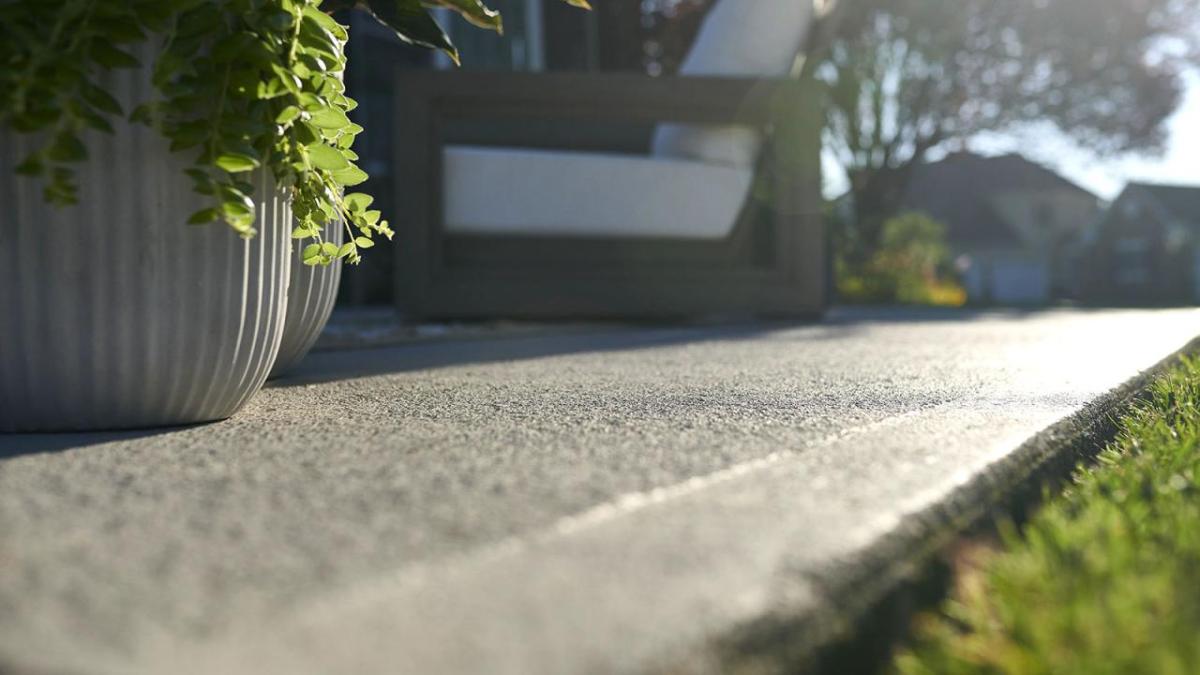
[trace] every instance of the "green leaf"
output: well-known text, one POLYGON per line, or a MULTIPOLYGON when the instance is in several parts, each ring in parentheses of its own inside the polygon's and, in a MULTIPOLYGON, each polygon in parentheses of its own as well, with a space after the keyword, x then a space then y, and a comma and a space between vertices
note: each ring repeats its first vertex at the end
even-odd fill
POLYGON ((318 142, 321 138, 319 131, 313 126, 307 122, 302 121, 295 124, 292 131, 295 135, 295 140, 302 145, 306 146, 310 146, 318 142))
MULTIPOLYGON (((289 30, 294 25, 295 17, 292 13, 284 11, 275 11, 268 15, 265 21, 267 25, 276 31, 281 32, 289 30)), ((330 5, 327 0, 326 5, 330 5)), ((332 11, 327 6, 327 10, 332 11)))
POLYGON ((302 260, 306 262, 321 255, 321 245, 316 243, 306 246, 303 250, 301 256, 302 260))
POLYGON ((219 186, 222 197, 228 202, 238 202, 244 207, 243 212, 248 213, 254 209, 254 202, 245 191, 244 192, 234 185, 227 184, 223 184, 219 186))
POLYGON ((53 161, 62 162, 76 162, 85 160, 87 156, 87 149, 76 135, 72 133, 66 132, 56 136, 46 151, 46 156, 53 161))
POLYGON ((342 111, 336 108, 328 107, 309 112, 311 113, 310 122, 317 127, 324 129, 342 129, 350 125, 350 120, 342 111))
POLYGON ((198 168, 189 168, 184 170, 184 173, 196 181, 205 181, 203 182, 211 181, 211 177, 205 170, 198 168))
POLYGON ((297 95, 301 92, 302 83, 298 77, 292 72, 276 63, 272 63, 270 67, 277 77, 277 81, 283 85, 289 92, 297 95))
POLYGON ((308 54, 327 58, 331 61, 337 61, 341 43, 332 33, 324 29, 306 14, 302 20, 299 38, 301 49, 308 54))
POLYGON ((350 254, 354 252, 356 247, 354 242, 347 242, 340 247, 337 252, 336 257, 345 257, 350 254))
POLYGON ((243 201, 235 199, 227 199, 221 202, 220 211, 227 219, 240 220, 253 215, 253 211, 252 206, 248 206, 243 201))
POLYGON ((276 53, 268 44, 259 39, 256 39, 249 43, 242 53, 240 60, 246 63, 252 64, 264 68, 277 63, 282 57, 276 53))
POLYGON ((309 110, 316 110, 328 106, 328 102, 315 94, 307 91, 297 94, 297 99, 302 108, 309 110))
POLYGON ((90 83, 84 83, 81 87, 81 94, 84 100, 101 111, 107 113, 117 115, 124 115, 123 110, 119 102, 106 91, 90 83))
POLYGON ((122 68, 137 68, 141 65, 137 58, 130 54, 117 48, 109 41, 101 37, 93 38, 91 46, 91 54, 100 65, 107 69, 122 68))
POLYGON ((364 236, 360 236, 355 239, 355 243, 356 243, 358 247, 366 249, 374 246, 373 240, 364 236))
POLYGON ((124 17, 98 17, 91 20, 91 28, 97 33, 105 36, 115 43, 131 43, 144 41, 147 37, 136 21, 131 21, 124 17))
POLYGON ((343 200, 348 210, 352 213, 356 213, 364 211, 373 203, 373 196, 363 193, 352 193, 345 196, 343 200))
POLYGON ((109 134, 115 133, 115 130, 109 122, 101 115, 92 110, 86 106, 80 106, 79 115, 89 127, 109 134))
POLYGON ((169 29, 169 24, 177 9, 174 2, 162 2, 158 0, 143 0, 130 9, 136 13, 143 24, 153 32, 164 32, 169 29))
POLYGON ((156 106, 151 103, 145 103, 138 106, 130 113, 129 118, 132 122, 151 125, 157 110, 156 106))
POLYGON ((22 175, 33 176, 40 175, 45 169, 44 165, 40 157, 35 154, 28 157, 14 168, 15 172, 22 175))
POLYGON ((187 219, 187 224, 203 224, 213 222, 220 218, 220 212, 215 208, 207 208, 195 212, 187 219))
POLYGON ((346 29, 334 19, 326 13, 321 11, 310 5, 304 7, 303 14, 303 18, 308 19, 320 26, 323 30, 327 31, 338 39, 345 41, 348 36, 346 29))
POLYGON ((256 168, 260 165, 259 161, 248 155, 240 153, 228 152, 218 156, 214 162, 214 164, 223 170, 232 173, 238 173, 252 170, 256 168))
POLYGON ((256 89, 256 97, 261 100, 267 100, 279 97, 289 93, 287 88, 284 83, 277 79, 271 79, 267 81, 259 83, 256 89))
POLYGON ((52 125, 61 118, 62 111, 56 107, 39 107, 35 109, 28 109, 23 114, 15 115, 10 123, 13 129, 19 132, 28 133, 44 129, 52 125))
POLYGON ((333 172, 340 172, 352 167, 339 150, 323 144, 318 143, 306 147, 310 158, 314 166, 321 169, 333 172))
POLYGON ((502 34, 503 28, 500 14, 489 8, 480 0, 428 0, 429 4, 448 8, 459 13, 469 22, 479 27, 494 30, 502 34))
POLYGON ((217 41, 210 50, 210 56, 214 61, 223 63, 238 59, 241 55, 257 38, 251 33, 243 31, 225 37, 217 41))
POLYGON ((368 180, 369 176, 363 171, 354 165, 349 165, 348 168, 338 171, 332 173, 333 179, 340 185, 348 187, 356 186, 368 180))
POLYGON ((224 18, 220 9, 216 4, 204 3, 196 3, 194 8, 179 16, 177 23, 178 29, 176 35, 176 40, 214 33, 224 18))
POLYGON ((337 256, 339 249, 337 245, 331 242, 326 241, 321 244, 321 250, 323 254, 331 256, 337 256))
POLYGON ((458 52, 444 31, 428 12, 419 0, 366 0, 369 13, 379 22, 390 29, 402 40, 410 44, 443 50, 456 64, 460 63, 458 52))

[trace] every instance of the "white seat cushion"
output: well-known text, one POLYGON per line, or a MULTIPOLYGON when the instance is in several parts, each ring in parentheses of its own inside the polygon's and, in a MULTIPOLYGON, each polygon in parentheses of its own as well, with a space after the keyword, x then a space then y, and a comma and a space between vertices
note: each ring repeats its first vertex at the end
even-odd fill
MULTIPOLYGON (((780 77, 789 73, 809 34, 814 18, 814 0, 718 0, 705 18, 699 34, 680 69, 681 75, 748 77, 780 77)), ((657 129, 653 141, 653 151, 656 156, 689 159, 738 166, 753 166, 760 149, 760 138, 757 132, 746 127, 663 124, 657 129)))
POLYGON ((449 146, 444 149, 444 205, 447 232, 463 234, 544 235, 587 237, 661 237, 699 239, 720 239, 730 234, 747 195, 754 175, 749 167, 732 167, 675 159, 626 155, 465 146, 449 146))

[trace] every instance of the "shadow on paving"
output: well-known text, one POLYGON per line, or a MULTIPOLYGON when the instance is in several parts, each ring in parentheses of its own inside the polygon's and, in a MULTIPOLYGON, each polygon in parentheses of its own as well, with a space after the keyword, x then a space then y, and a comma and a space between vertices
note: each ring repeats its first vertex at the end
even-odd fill
POLYGON ((418 342, 396 346, 313 353, 293 371, 267 385, 273 387, 290 387, 347 379, 385 375, 465 365, 493 364, 583 353, 612 352, 713 341, 752 339, 780 329, 802 326, 821 326, 815 323, 763 323, 700 327, 689 326, 671 327, 626 327, 587 333, 568 333, 531 336, 499 336, 492 338, 418 342))
MULTIPOLYGON (((751 338, 784 325, 763 323, 713 328, 626 328, 590 334, 570 334, 417 342, 383 348, 322 352, 312 354, 287 376, 268 382, 267 387, 292 387, 362 377, 433 369, 458 365, 509 362, 576 353, 625 350, 711 340, 751 338)), ((0 434, 0 462, 22 456, 82 449, 112 442, 162 436, 205 425, 199 424, 152 429, 51 433, 0 434)))
MULTIPOLYGON (((198 425, 150 429, 84 432, 10 434, 0 434, 0 463, 5 460, 27 455, 51 453, 80 449, 112 442, 169 435, 198 425)), ((6 672, 0 667, 0 675, 6 672)))
MULTIPOLYGON (((584 353, 613 352, 703 342, 756 339, 786 329, 804 328, 804 332, 787 335, 786 340, 821 342, 848 338, 874 324, 948 322, 958 323, 988 317, 1033 317, 1039 312, 1018 310, 1009 311, 895 308, 837 308, 822 322, 762 321, 733 324, 649 324, 616 326, 591 332, 487 337, 416 342, 379 348, 363 348, 313 353, 290 374, 268 383, 267 387, 288 387, 473 364, 491 364, 584 353)), ((159 429, 69 433, 0 434, 0 461, 21 456, 86 448, 110 442, 165 435, 189 428, 185 426, 159 429)))
POLYGON ((986 318, 1033 319, 1044 313, 1042 309, 973 309, 894 307, 844 307, 835 309, 822 321, 759 320, 734 323, 623 324, 588 332, 568 332, 532 335, 507 335, 500 333, 493 336, 413 342, 397 345, 355 348, 314 353, 287 375, 272 382, 267 386, 286 387, 463 365, 486 364, 592 352, 619 351, 713 341, 754 339, 783 330, 801 328, 810 330, 787 337, 802 341, 824 341, 848 338, 872 325, 903 323, 962 323, 986 318))

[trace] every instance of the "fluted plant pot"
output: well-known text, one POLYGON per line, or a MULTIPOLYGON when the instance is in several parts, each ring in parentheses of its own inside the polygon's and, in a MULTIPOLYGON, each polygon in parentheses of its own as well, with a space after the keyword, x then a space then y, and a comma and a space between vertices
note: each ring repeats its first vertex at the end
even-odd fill
MULTIPOLYGON (((314 346, 329 319, 335 304, 343 266, 340 259, 327 266, 305 265, 297 251, 293 249, 290 260, 291 267, 286 316, 282 340, 277 358, 270 374, 271 378, 281 376, 300 362, 314 346)), ((344 240, 344 226, 340 223, 329 223, 324 229, 324 238, 340 247, 344 240)))
POLYGON ((458 54, 427 11, 438 5, 462 13, 476 24, 500 28, 500 18, 482 3, 428 0, 414 12, 397 12, 393 0, 299 0, 259 3, 225 0, 132 3, 127 0, 0 0, 0 246, 6 261, 0 268, 0 431, 86 430, 170 425, 221 419, 234 413, 261 386, 274 366, 285 370, 311 347, 332 309, 342 262, 357 263, 361 251, 394 234, 368 195, 347 190, 368 180, 351 146, 362 128, 347 117, 356 104, 344 94, 345 48, 350 32, 330 15, 341 10, 363 10, 408 41, 458 54), (291 313, 287 311, 288 280, 294 265, 299 270, 291 313), (303 240, 296 260, 288 258, 294 239, 303 240), (334 225, 339 219, 349 225, 349 239, 334 225))
MULTIPOLYGON (((89 158, 78 165, 79 205, 65 208, 45 204, 39 182, 14 175, 14 165, 31 148, 34 138, 0 130, 0 246, 7 259, 0 272, 0 432, 90 430, 175 425, 223 419, 233 414, 262 386, 274 362, 284 330, 292 212, 265 170, 245 174, 256 187, 257 237, 244 240, 222 224, 184 225, 189 214, 208 205, 183 174, 186 158, 169 152, 167 142, 150 128, 120 120, 112 135, 94 133, 87 135, 89 158)), ((105 88, 123 104, 146 100, 150 94, 145 71, 119 70, 106 75, 105 88)))

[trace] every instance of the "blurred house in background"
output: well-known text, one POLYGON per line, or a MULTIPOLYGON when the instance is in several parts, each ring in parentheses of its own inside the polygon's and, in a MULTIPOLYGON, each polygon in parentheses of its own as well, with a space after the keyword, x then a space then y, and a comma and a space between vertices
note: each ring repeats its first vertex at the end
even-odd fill
POLYGON ((1081 299, 1091 303, 1141 305, 1200 303, 1200 187, 1130 183, 1099 221, 1086 232, 1080 245, 1079 294, 1081 299))
POLYGON ((1068 246, 1100 215, 1100 202, 1095 195, 1051 171, 1016 154, 988 157, 962 151, 916 168, 904 199, 904 210, 923 212, 947 226, 947 240, 972 304, 1040 305, 1067 294, 1074 286, 1068 246))

